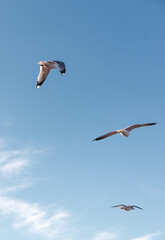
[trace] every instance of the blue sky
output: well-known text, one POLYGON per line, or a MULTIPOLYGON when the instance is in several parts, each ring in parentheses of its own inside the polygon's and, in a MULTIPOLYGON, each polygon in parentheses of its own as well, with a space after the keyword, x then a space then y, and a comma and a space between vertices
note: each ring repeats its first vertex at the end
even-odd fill
POLYGON ((165 235, 164 216, 165 187, 164 136, 165 127, 163 123, 165 119, 164 107, 165 71, 165 2, 161 0, 105 0, 101 1, 87 0, 82 1, 70 0, 25 1, 17 0, 0 1, 0 25, 1 33, 0 44, 1 52, 0 63, 1 67, 0 110, 0 150, 0 235, 5 239, 21 240, 40 239, 57 240, 61 239, 70 240, 163 240, 165 235), (65 77, 56 70, 52 70, 47 79, 40 89, 35 89, 39 68, 38 61, 50 59, 64 61, 67 69, 65 77), (116 135, 98 142, 92 142, 93 139, 109 131, 126 127, 133 123, 159 122, 158 125, 139 129, 132 132, 129 138, 116 135), (110 207, 119 203, 128 204, 134 204, 142 207, 144 211, 139 210, 127 212, 110 207))

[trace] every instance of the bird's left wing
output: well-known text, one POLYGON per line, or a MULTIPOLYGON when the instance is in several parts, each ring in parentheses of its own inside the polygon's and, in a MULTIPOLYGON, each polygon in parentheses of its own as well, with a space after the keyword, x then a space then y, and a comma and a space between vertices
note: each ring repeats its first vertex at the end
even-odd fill
POLYGON ((49 73, 50 69, 50 68, 47 67, 42 65, 42 67, 40 64, 40 72, 37 79, 37 83, 36 88, 38 88, 42 85, 49 73))
POLYGON ((116 130, 114 131, 112 131, 104 135, 100 136, 93 140, 93 141, 97 141, 105 138, 113 135, 118 133, 118 131, 116 130))
POLYGON ((121 205, 116 205, 111 207, 121 207, 121 206, 125 207, 127 206, 123 204, 119 204, 121 205))
POLYGON ((132 125, 126 128, 125 129, 125 130, 130 131, 136 128, 147 126, 149 126, 157 124, 158 123, 148 123, 144 124, 138 124, 132 125))

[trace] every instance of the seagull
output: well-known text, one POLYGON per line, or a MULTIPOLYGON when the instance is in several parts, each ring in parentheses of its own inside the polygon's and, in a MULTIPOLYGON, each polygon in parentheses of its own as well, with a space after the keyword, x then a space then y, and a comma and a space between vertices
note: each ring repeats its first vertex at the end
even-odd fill
POLYGON ((129 136, 130 132, 131 131, 136 128, 147 126, 149 126, 157 124, 158 123, 147 123, 143 124, 138 124, 132 125, 126 128, 118 130, 112 131, 106 134, 96 138, 97 139, 92 140, 95 141, 100 140, 113 135, 119 133, 124 136, 127 137, 129 136))
POLYGON ((62 74, 64 75, 66 71, 65 64, 62 62, 60 61, 49 60, 45 61, 41 61, 37 63, 40 65, 40 72, 38 76, 36 88, 39 88, 43 83, 46 79, 48 75, 50 70, 53 69, 58 69, 61 73, 62 74))
POLYGON ((143 210, 143 209, 137 206, 133 205, 127 206, 123 204, 119 204, 121 205, 116 205, 111 207, 119 207, 124 210, 126 211, 135 210, 135 207, 141 210, 143 210))

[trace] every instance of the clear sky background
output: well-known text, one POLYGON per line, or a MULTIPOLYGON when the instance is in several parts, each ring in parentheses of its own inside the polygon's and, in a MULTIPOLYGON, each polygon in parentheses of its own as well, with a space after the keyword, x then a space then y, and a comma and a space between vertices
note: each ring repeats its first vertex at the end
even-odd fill
POLYGON ((45 1, 31 0, 27 1, 15 0, 0 0, 0 62, 1 76, 0 101, 0 235, 3 240, 37 240, 41 239, 58 240, 164 240, 165 236, 165 168, 164 151, 165 113, 164 109, 165 101, 165 1, 161 0, 82 0, 49 0, 45 1), (35 88, 40 66, 36 63, 42 60, 59 60, 65 62, 67 70, 63 77, 58 70, 52 70, 47 79, 40 89, 35 88), (159 122, 159 125, 134 130, 128 138, 124 138, 119 134, 98 142, 92 142, 93 139, 112 130, 123 128, 134 123, 159 122), (145 209, 127 212, 110 206, 123 203, 137 205, 145 209))

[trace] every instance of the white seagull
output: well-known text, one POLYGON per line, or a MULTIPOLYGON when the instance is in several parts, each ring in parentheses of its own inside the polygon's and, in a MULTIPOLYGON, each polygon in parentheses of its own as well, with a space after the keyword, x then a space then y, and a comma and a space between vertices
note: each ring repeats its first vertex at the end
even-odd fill
POLYGON ((40 64, 40 72, 38 76, 36 88, 39 88, 43 83, 46 79, 48 75, 50 70, 53 69, 58 69, 61 73, 62 74, 64 75, 66 71, 65 65, 64 63, 60 61, 49 60, 47 61, 41 61, 37 63, 40 64))
POLYGON ((123 204, 119 204, 121 205, 116 205, 111 207, 120 207, 120 209, 122 209, 126 211, 135 210, 135 207, 141 210, 143 210, 143 209, 137 206, 133 205, 127 206, 123 204))
POLYGON ((132 125, 126 128, 118 130, 112 131, 106 134, 96 138, 97 139, 92 140, 95 141, 100 140, 113 135, 119 133, 124 136, 127 137, 129 136, 130 132, 131 131, 136 128, 147 126, 149 126, 157 124, 158 123, 147 123, 143 124, 138 124, 132 125))

